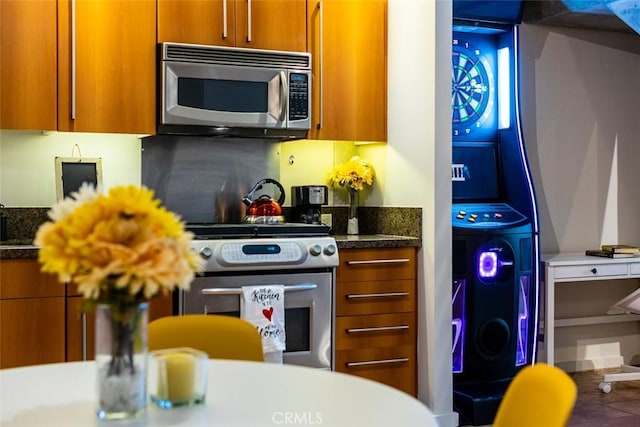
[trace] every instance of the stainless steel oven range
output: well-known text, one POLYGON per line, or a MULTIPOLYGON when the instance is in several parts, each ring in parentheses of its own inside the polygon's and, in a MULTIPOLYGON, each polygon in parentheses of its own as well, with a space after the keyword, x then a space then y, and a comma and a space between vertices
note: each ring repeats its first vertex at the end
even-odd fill
POLYGON ((205 272, 194 279, 190 291, 180 294, 178 300, 180 314, 201 313, 239 316, 242 286, 265 285, 285 285, 284 295, 286 346, 283 357, 283 363, 333 370, 333 315, 335 279, 335 270, 338 264, 338 252, 335 240, 328 236, 328 228, 322 225, 286 224, 248 224, 187 226, 197 235, 191 247, 206 261, 205 272))

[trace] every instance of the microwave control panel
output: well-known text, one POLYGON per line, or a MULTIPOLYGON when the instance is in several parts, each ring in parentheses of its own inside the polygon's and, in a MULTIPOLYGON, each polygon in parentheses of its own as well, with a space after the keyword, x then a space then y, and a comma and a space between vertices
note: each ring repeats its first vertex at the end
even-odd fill
POLYGON ((305 120, 309 118, 309 73, 299 73, 291 72, 289 75, 289 121, 298 120, 305 120))

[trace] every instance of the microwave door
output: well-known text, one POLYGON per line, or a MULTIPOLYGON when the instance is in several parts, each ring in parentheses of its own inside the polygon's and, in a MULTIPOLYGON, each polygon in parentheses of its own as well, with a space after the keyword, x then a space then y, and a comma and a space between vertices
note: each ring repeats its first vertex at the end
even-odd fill
POLYGON ((286 127, 287 90, 286 73, 280 70, 265 68, 172 62, 166 61, 163 67, 163 78, 164 82, 162 120, 163 124, 215 126, 265 127, 272 128, 286 127))

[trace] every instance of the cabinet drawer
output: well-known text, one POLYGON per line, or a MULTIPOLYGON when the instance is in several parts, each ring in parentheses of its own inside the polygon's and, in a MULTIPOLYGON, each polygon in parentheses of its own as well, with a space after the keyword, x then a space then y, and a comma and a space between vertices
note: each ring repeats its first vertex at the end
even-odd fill
POLYGON ((618 264, 591 264, 567 266, 558 266, 554 268, 555 279, 577 278, 576 279, 582 278, 589 279, 596 277, 623 276, 628 275, 629 267, 627 263, 622 263, 618 264))
POLYGON ((364 316, 356 316, 340 317, 336 318, 336 335, 335 340, 336 346, 336 350, 343 350, 364 348, 385 347, 391 347, 409 345, 414 345, 416 341, 415 313, 400 313, 396 314, 384 314, 364 316))
POLYGON ((369 349, 369 348, 336 351, 336 371, 354 375, 376 381, 398 389, 414 396, 416 395, 416 354, 414 346, 398 346, 394 347, 369 349))
POLYGON ((385 249, 367 249, 345 250, 340 251, 340 265, 337 270, 337 282, 358 281, 385 280, 400 279, 415 279, 416 275, 415 248, 387 248, 385 249))
POLYGON ((336 316, 408 312, 414 312, 416 299, 415 294, 415 280, 389 280, 391 281, 338 283, 336 293, 336 316))
POLYGON ((65 286, 57 281, 57 276, 40 272, 40 265, 37 260, 25 259, 11 259, 0 261, 0 299, 52 297, 65 295, 65 286))

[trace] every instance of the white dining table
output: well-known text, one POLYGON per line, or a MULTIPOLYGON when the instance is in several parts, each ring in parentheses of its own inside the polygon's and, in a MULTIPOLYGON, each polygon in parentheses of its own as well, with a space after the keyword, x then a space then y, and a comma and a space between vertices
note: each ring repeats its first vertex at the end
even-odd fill
POLYGON ((405 393, 377 382, 346 374, 291 365, 225 360, 209 360, 206 402, 202 405, 162 410, 149 401, 146 414, 136 419, 103 421, 97 419, 95 412, 96 396, 96 369, 93 361, 48 364, 0 370, 0 427, 94 426, 157 426, 212 427, 235 426, 251 427, 268 426, 303 426, 344 427, 367 426, 404 427, 438 427, 433 413, 420 401, 405 393))

